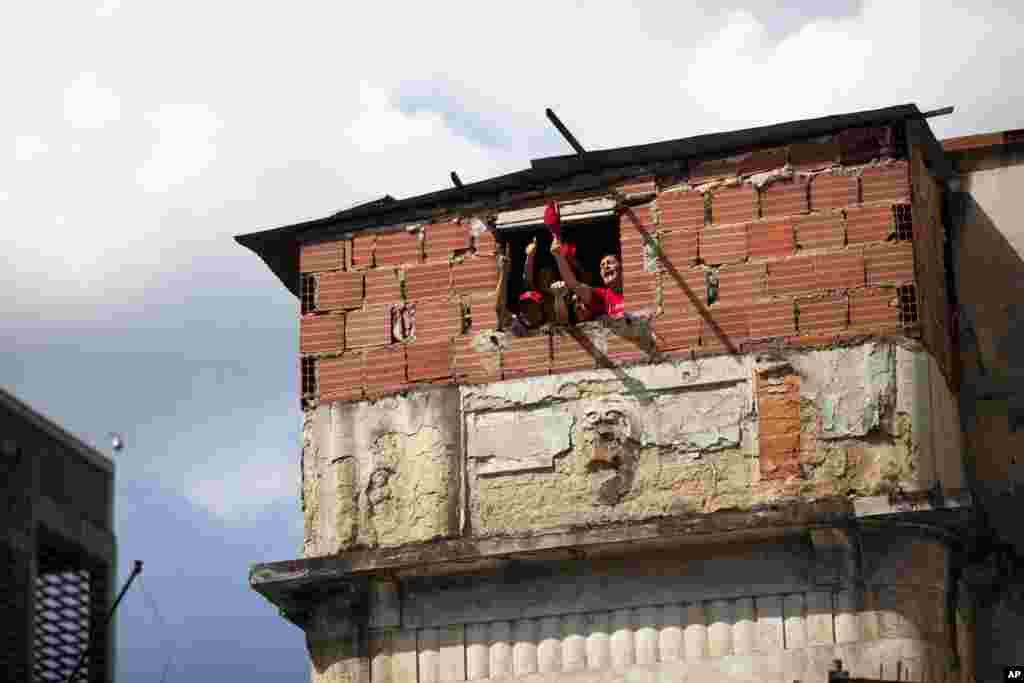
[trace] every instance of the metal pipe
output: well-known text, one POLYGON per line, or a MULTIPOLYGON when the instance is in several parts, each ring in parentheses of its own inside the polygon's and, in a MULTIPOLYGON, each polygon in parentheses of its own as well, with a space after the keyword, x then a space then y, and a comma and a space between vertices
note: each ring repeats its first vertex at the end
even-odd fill
POLYGON ((954 112, 954 106, 949 106, 924 112, 920 116, 925 119, 934 117, 948 115, 954 112))
MULTIPOLYGON (((131 573, 114 602, 104 621, 102 629, 106 629, 109 625, 117 608, 134 579, 141 573, 143 566, 142 561, 135 560, 131 573)), ((66 680, 66 683, 72 683, 77 677, 86 656, 91 648, 91 642, 90 647, 83 650, 79 657, 75 667, 66 680)))
POLYGON ((455 171, 450 172, 450 177, 452 182, 456 188, 462 188, 463 184, 461 180, 455 171))
POLYGON ((579 156, 585 154, 585 150, 582 146, 556 115, 551 108, 546 108, 545 113, 548 118, 565 139, 566 139, 579 156))

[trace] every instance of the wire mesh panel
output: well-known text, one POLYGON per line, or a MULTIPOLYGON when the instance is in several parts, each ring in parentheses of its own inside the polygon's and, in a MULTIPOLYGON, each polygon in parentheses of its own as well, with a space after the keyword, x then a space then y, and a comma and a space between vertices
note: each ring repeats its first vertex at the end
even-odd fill
MULTIPOLYGON (((34 644, 34 677, 36 682, 64 681, 73 670, 80 656, 88 650, 91 620, 89 574, 87 570, 40 574, 36 581, 36 602, 34 644)), ((87 680, 92 665, 87 654, 80 671, 82 679, 87 680)))
POLYGON ((74 669, 80 657, 85 656, 75 679, 76 682, 101 682, 106 680, 106 632, 103 624, 106 600, 105 571, 88 567, 81 556, 56 552, 41 546, 35 589, 33 656, 33 681, 40 683, 55 681, 65 681, 74 669))

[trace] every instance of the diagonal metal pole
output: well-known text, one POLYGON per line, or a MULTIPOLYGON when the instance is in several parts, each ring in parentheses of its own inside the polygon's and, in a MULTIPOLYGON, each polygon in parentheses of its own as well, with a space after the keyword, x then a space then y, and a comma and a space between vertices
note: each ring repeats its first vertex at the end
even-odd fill
POLYGON ((572 133, 567 128, 551 108, 546 108, 545 112, 547 117, 556 128, 573 148, 578 155, 585 155, 585 150, 572 133))
MULTIPOLYGON (((134 579, 141 573, 143 566, 142 561, 134 561, 131 573, 114 602, 103 623, 102 629, 106 629, 109 625, 117 608, 134 579)), ((75 681, 87 655, 92 648, 91 643, 90 646, 83 650, 79 657, 74 669, 64 683, 71 683, 75 681)))

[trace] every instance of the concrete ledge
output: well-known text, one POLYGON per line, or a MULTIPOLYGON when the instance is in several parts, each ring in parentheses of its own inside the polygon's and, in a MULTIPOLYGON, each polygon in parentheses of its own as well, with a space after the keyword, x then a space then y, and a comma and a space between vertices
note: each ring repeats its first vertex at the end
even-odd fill
POLYGON ((300 611, 313 596, 328 594, 335 590, 356 591, 372 577, 401 578, 459 575, 499 570, 513 562, 517 564, 618 557, 691 545, 726 544, 771 540, 817 528, 858 526, 859 521, 919 527, 920 531, 947 538, 965 527, 970 509, 957 497, 951 499, 958 504, 944 509, 929 507, 925 509, 927 492, 907 496, 920 507, 909 513, 884 497, 873 498, 858 507, 858 501, 842 498, 775 506, 761 511, 727 511, 687 518, 664 518, 642 523, 622 523, 592 528, 568 529, 522 537, 443 539, 391 548, 355 550, 328 557, 301 559, 253 565, 250 570, 250 586, 286 612, 300 611))

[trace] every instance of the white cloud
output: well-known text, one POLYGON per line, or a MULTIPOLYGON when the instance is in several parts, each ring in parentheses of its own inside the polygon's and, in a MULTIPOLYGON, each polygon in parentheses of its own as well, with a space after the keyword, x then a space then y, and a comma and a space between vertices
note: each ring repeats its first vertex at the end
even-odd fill
MULTIPOLYGON (((708 130, 727 130, 742 126, 785 121, 913 102, 924 108, 957 104, 957 117, 931 122, 941 137, 950 134, 946 131, 973 132, 981 126, 1000 126, 990 114, 989 102, 1009 102, 1012 98, 1000 85, 1014 64, 1024 67, 1024 55, 1016 54, 1013 36, 1020 30, 1020 19, 1003 10, 979 5, 965 8, 916 2, 890 3, 868 0, 859 15, 836 20, 824 19, 810 22, 777 43, 767 40, 765 27, 748 11, 731 12, 725 24, 702 41, 684 72, 680 86, 696 100, 708 130), (965 50, 949 50, 947 36, 956 35, 959 44, 972 46, 965 50)), ((1002 126, 1012 127, 1012 114, 1002 126)))
POLYGON ((120 8, 121 3, 120 0, 105 0, 96 10, 96 15, 102 17, 109 17, 120 8))
POLYGON ((216 137, 222 126, 220 119, 208 106, 200 104, 167 104, 147 114, 146 118, 157 134, 158 138, 152 149, 149 159, 137 170, 136 181, 147 192, 161 193, 200 175, 217 157, 216 137))
POLYGON ((14 137, 14 160, 20 162, 26 162, 31 161, 37 157, 44 154, 49 150, 49 146, 40 137, 32 135, 23 135, 14 137))
POLYGON ((362 110, 345 130, 346 137, 360 152, 372 154, 391 147, 404 147, 430 137, 444 133, 444 123, 438 114, 428 114, 408 116, 396 110, 389 100, 389 93, 385 90, 376 88, 366 81, 359 83, 360 101, 362 110))
POLYGON ((200 477, 187 482, 185 486, 188 498, 221 519, 230 520, 243 519, 247 513, 283 500, 297 498, 299 493, 298 468, 292 463, 245 461, 225 471, 222 467, 212 468, 200 477))
POLYGON ((121 98, 112 90, 97 85, 97 74, 89 72, 80 74, 64 91, 64 115, 67 122, 75 129, 100 129, 111 123, 119 120, 121 115, 121 98))
MULTIPOLYGON (((977 4, 966 10, 911 1, 895 5, 869 0, 857 16, 809 21, 779 42, 751 11, 646 2, 579 7, 574 3, 528 3, 496 24, 485 4, 320 6, 288 12, 273 4, 245 4, 247 32, 233 32, 229 47, 223 41, 244 6, 187 0, 172 6, 154 2, 136 12, 117 11, 129 27, 94 21, 61 36, 69 54, 88 55, 89 63, 65 95, 65 114, 78 127, 106 126, 85 136, 60 120, 58 98, 73 71, 56 57, 28 78, 15 72, 33 96, 0 113, 0 118, 26 117, 5 128, 31 132, 48 151, 25 144, 19 154, 34 161, 19 168, 0 156, 0 185, 10 198, 0 205, 0 221, 22 229, 0 234, 0 245, 14 264, 0 275, 0 286, 20 292, 16 305, 34 311, 45 298, 52 316, 100 315, 98 309, 153 297, 173 273, 182 288, 197 261, 212 269, 267 273, 262 263, 230 242, 231 235, 311 219, 385 193, 403 197, 448 187, 452 169, 468 182, 527 167, 532 156, 570 152, 543 116, 544 107, 553 107, 587 148, 601 149, 912 101, 927 107, 957 104, 957 114, 931 123, 943 135, 1019 126, 1024 96, 1004 87, 1024 64, 1016 49, 1021 20, 1010 11, 977 4), (459 119, 499 130, 508 147, 484 146, 448 126, 459 119), (372 30, 355 31, 340 43, 334 33, 342 18, 353 26, 390 26, 386 43, 372 30), (416 114, 398 108, 401 95, 416 94, 416 114), (954 34, 971 49, 949 50, 947 37, 954 34), (98 74, 118 87, 119 96, 100 86, 98 74)), ((17 50, 0 44, 8 65, 16 61, 17 50)))

